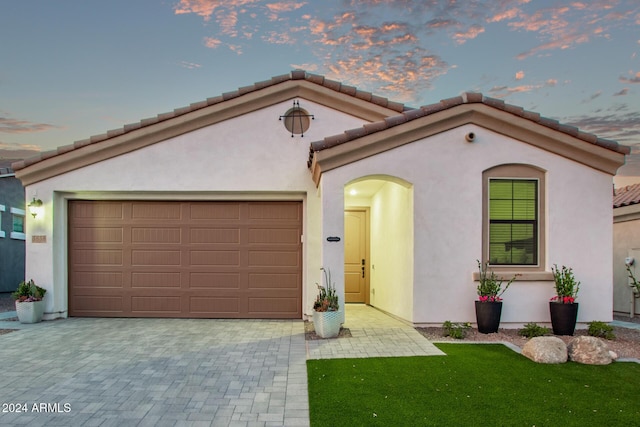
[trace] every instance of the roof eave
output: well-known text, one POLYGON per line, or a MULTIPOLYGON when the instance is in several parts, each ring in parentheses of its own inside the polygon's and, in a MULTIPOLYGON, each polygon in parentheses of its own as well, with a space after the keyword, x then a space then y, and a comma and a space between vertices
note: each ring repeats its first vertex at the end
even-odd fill
POLYGON ((467 124, 474 124, 581 163, 603 172, 614 175, 619 167, 624 164, 625 154, 584 140, 508 112, 480 103, 467 103, 458 105, 376 132, 314 152, 310 161, 312 174, 315 184, 319 184, 322 173, 382 152, 467 124))
POLYGON ((277 103, 300 97, 338 110, 367 121, 376 121, 397 113, 396 109, 389 108, 330 88, 307 80, 286 80, 280 83, 246 93, 229 96, 222 95, 219 100, 210 99, 209 104, 182 114, 177 110, 173 113, 162 114, 135 124, 125 126, 122 130, 118 129, 44 153, 35 158, 16 163, 16 175, 25 186, 83 167, 151 145, 155 143, 264 108, 277 103))

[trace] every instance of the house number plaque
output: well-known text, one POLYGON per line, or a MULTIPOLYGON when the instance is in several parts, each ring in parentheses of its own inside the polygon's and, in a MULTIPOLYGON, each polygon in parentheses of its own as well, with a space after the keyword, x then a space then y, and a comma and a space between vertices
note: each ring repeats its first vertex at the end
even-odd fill
POLYGON ((46 235, 32 235, 32 243, 46 243, 46 235))

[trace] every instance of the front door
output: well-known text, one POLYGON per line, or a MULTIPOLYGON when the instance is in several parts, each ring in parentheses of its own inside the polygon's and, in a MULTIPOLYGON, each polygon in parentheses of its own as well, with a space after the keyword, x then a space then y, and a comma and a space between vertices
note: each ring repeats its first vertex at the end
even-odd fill
POLYGON ((344 260, 345 282, 345 302, 350 303, 368 303, 367 286, 368 275, 369 269, 367 255, 367 212, 364 210, 347 210, 344 214, 345 231, 344 236, 345 262, 344 260))

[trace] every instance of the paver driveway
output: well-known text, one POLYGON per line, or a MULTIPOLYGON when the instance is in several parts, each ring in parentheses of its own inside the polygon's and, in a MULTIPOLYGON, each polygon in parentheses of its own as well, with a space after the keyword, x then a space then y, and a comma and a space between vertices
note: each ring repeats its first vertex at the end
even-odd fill
POLYGON ((288 425, 305 426, 309 424, 308 411, 304 326, 302 321, 165 319, 104 319, 73 318, 30 325, 21 330, 0 336, 0 357, 3 373, 0 377, 0 425, 139 426, 207 425, 276 426, 288 425))

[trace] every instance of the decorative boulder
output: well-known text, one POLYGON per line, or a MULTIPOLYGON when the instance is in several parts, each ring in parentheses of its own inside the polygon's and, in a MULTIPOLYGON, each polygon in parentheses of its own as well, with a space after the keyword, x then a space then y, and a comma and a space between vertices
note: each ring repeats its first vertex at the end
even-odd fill
POLYGON ((599 338, 591 336, 581 336, 571 340, 568 346, 568 351, 570 360, 583 364, 594 365, 606 365, 612 363, 612 356, 608 349, 607 345, 599 338))
POLYGON ((537 363, 550 364, 566 363, 568 359, 567 345, 560 338, 554 337, 534 337, 527 342, 523 347, 522 351, 522 355, 537 363))

